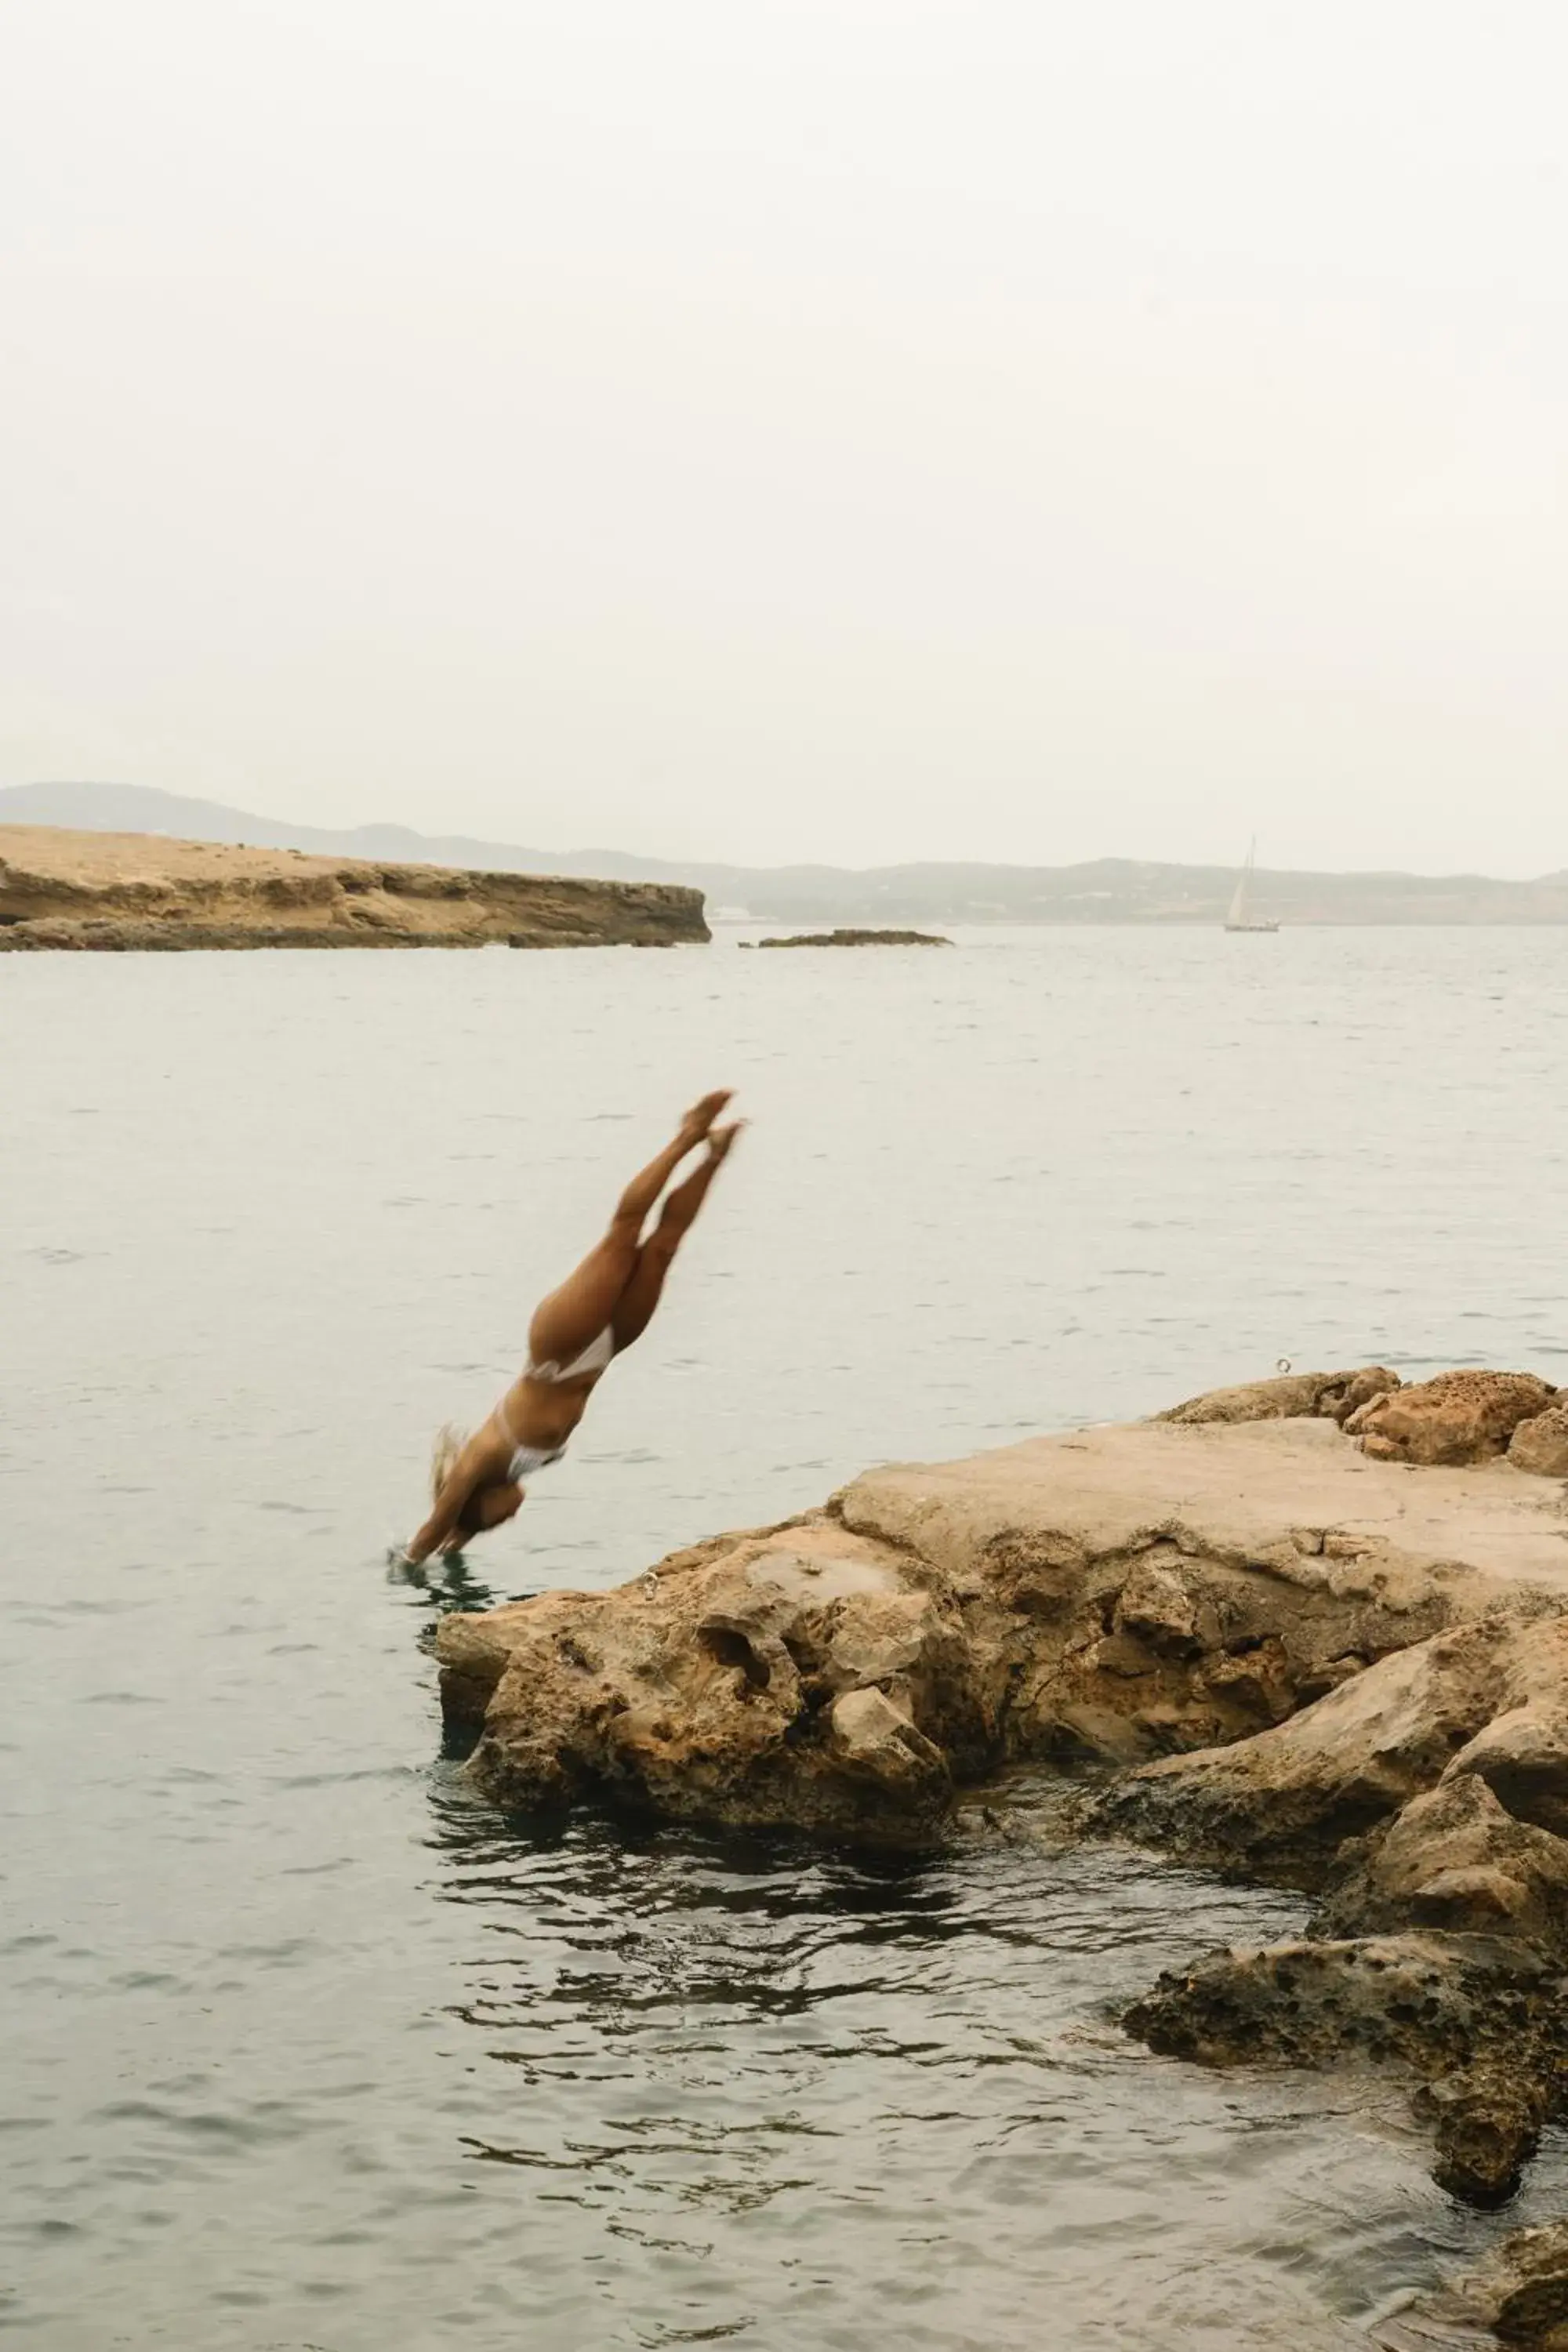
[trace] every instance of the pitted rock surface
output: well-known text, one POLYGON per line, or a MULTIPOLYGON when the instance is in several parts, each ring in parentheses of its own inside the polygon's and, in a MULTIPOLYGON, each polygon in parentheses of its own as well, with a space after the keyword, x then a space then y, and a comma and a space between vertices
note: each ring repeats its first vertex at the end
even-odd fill
POLYGON ((1462 1369, 1372 1400, 1348 1417, 1345 1428, 1361 1440, 1363 1451, 1373 1458, 1433 1466, 1458 1466, 1490 1460, 1505 1453, 1519 1425, 1543 1413, 1557 1393, 1550 1384, 1531 1374, 1462 1369))
POLYGON ((1190 1426, 1319 1416, 1342 1425, 1356 1411, 1402 1385, 1398 1373, 1385 1367, 1373 1366, 1352 1370, 1294 1372, 1205 1393, 1157 1415, 1161 1422, 1190 1426))
POLYGON ((1531 1475, 1568 1479, 1568 1402, 1556 1402, 1538 1415, 1521 1421, 1514 1429, 1508 1448, 1508 1459, 1517 1468, 1531 1475))

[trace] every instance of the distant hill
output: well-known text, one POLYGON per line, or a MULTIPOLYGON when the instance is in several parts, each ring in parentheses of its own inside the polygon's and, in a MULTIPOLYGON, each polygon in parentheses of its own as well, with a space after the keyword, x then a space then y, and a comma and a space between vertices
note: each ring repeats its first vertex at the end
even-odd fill
MULTIPOLYGON (((954 863, 915 864, 857 870, 814 865, 760 869, 695 860, 664 862, 611 850, 545 851, 465 836, 428 835, 389 824, 333 830, 264 817, 206 801, 132 785, 81 782, 0 787, 0 822, 153 835, 384 861, 418 861, 489 870, 685 883, 705 891, 710 915, 741 908, 757 919, 826 929, 840 925, 1211 923, 1222 922, 1236 881, 1235 867, 1106 859, 1060 867, 954 863)), ((1321 874, 1258 870, 1255 911, 1290 924, 1568 924, 1568 869, 1533 881, 1510 882, 1476 876, 1428 877, 1393 873, 1321 874)))

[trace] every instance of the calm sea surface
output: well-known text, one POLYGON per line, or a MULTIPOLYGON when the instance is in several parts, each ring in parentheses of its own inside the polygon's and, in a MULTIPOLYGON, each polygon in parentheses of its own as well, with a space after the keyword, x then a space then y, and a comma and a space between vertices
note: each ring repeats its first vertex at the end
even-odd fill
POLYGON ((1298 1909, 1122 1854, 965 1843, 923 1865, 577 1821, 540 1832, 476 1802, 442 1746, 426 1636, 438 1599, 386 1580, 384 1547, 416 1523, 432 1426, 483 1412, 519 1360, 531 1306, 587 1244, 619 1183, 701 1087, 733 1082, 754 1121, 679 1265, 660 1321, 604 1386, 575 1450, 468 1568, 484 1595, 618 1580, 696 1535, 789 1513, 875 1460, 959 1454, 1068 1423, 1134 1414, 1277 1361, 1524 1364, 1568 1380, 1561 1254, 1568 1181, 1568 934, 1206 932, 969 935, 949 954, 521 953, 0 958, 0 1575, 5 1580, 0 1717, 0 2327, 52 2352, 174 2345, 187 2352, 582 2352, 702 2343, 934 2352, 1351 2352, 1373 2317, 1521 2218, 1568 2209, 1568 2160, 1555 2143, 1506 2223, 1454 2210, 1429 2183, 1399 2096, 1310 2077, 1204 2075, 1127 2045, 1110 2007, 1206 1942, 1289 1931, 1298 1909))

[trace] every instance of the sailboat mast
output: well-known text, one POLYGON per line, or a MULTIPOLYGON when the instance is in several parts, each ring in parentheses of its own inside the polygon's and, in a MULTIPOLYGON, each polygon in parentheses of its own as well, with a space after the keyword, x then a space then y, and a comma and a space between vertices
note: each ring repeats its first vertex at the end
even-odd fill
POLYGON ((1247 857, 1237 881, 1226 920, 1229 925, 1239 926, 1246 923, 1250 879, 1253 869, 1256 843, 1256 835, 1249 843, 1247 857))
POLYGON ((1255 835, 1249 842, 1246 859, 1239 875, 1226 922, 1226 929, 1254 932, 1274 932, 1279 929, 1278 920, 1258 919, 1250 911, 1251 891, 1255 871, 1256 840, 1255 835))

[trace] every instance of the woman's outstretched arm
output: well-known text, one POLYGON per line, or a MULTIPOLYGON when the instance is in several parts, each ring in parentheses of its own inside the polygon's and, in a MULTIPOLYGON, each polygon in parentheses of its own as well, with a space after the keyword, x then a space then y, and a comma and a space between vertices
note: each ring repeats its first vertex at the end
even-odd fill
POLYGON ((406 1557, 411 1564, 422 1565, 456 1530, 476 1483, 474 1471, 459 1461, 443 1483, 430 1515, 407 1546, 406 1557))

